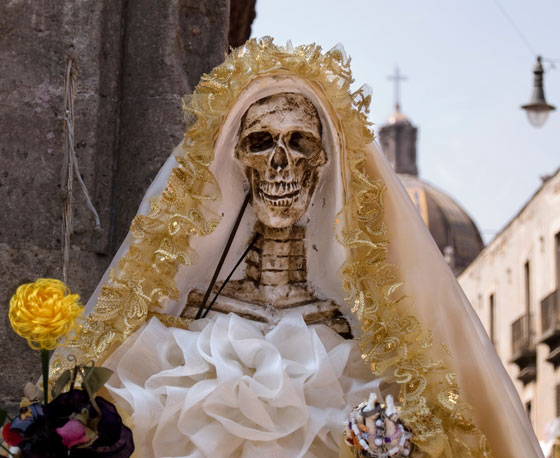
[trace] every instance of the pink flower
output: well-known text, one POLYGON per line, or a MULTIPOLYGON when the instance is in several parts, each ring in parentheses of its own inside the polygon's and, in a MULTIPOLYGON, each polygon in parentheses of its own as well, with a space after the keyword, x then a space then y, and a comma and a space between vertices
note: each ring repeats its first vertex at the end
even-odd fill
POLYGON ((64 445, 69 449, 76 445, 82 444, 87 442, 91 439, 86 435, 86 429, 84 425, 79 421, 75 419, 71 419, 62 427, 56 429, 57 434, 61 437, 64 445))

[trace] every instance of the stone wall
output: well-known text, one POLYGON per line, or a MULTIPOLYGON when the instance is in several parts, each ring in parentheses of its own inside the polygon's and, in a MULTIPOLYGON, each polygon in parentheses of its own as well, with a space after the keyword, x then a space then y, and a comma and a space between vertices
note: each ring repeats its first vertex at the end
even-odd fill
POLYGON ((81 172, 101 219, 101 230, 96 230, 79 191, 75 191, 74 224, 68 284, 71 289, 87 300, 123 238, 145 190, 161 165, 182 137, 184 130, 180 96, 192 91, 202 74, 221 62, 227 52, 230 0, 6 0, 0 4, 0 145, 1 151, 0 184, 0 358, 2 373, 0 380, 0 404, 15 406, 25 381, 37 379, 40 370, 39 353, 30 351, 25 342, 10 330, 7 315, 9 299, 19 284, 41 277, 62 278, 61 223, 62 217, 61 174, 64 145, 62 121, 65 58, 70 55, 76 60, 79 73, 77 81, 75 144, 81 172))

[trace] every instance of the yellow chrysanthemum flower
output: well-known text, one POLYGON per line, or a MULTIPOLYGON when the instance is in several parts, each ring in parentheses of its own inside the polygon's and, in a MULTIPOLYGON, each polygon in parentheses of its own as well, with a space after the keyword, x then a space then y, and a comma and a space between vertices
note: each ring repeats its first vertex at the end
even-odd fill
POLYGON ((63 338, 78 327, 79 318, 84 309, 79 302, 79 294, 72 294, 63 282, 55 279, 39 279, 35 282, 20 285, 10 300, 9 319, 12 327, 17 334, 26 339, 31 348, 38 350, 54 350, 63 338))

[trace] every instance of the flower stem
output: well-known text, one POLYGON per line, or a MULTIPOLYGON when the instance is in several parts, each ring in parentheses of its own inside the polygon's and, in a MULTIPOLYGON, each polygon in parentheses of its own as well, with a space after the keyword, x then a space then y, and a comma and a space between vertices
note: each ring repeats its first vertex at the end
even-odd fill
POLYGON ((49 380, 49 358, 50 354, 49 350, 42 349, 41 352, 42 371, 43 377, 44 405, 48 404, 49 380))

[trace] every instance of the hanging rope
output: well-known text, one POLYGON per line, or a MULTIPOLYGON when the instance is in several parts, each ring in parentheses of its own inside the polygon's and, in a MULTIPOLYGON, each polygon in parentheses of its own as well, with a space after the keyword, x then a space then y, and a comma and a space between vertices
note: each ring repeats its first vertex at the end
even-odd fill
POLYGON ((63 199, 64 203, 63 208, 63 267, 62 274, 64 283, 67 283, 69 261, 70 255, 70 240, 73 223, 72 207, 73 203, 73 180, 75 175, 86 200, 86 205, 94 217, 96 228, 100 228, 100 222, 98 214, 90 199, 88 191, 79 171, 78 161, 76 153, 74 149, 74 105, 76 94, 76 88, 75 83, 77 76, 77 71, 75 67, 75 61, 71 58, 67 58, 65 71, 64 114, 65 150, 63 160, 62 181, 63 199))
MULTIPOLYGON (((494 2, 502 14, 510 24, 519 37, 525 44, 529 50, 535 58, 539 55, 535 50, 535 49, 529 41, 518 25, 514 22, 512 18, 498 0, 494 0, 494 2)), ((559 63, 560 59, 556 58, 542 57, 542 61, 550 63, 552 68, 555 68, 555 63, 559 63)))
POLYGON ((525 44, 532 54, 536 57, 537 53, 531 44, 522 32, 520 28, 516 24, 511 17, 499 2, 498 0, 494 0, 494 2, 503 15, 513 28, 520 38, 525 44))

